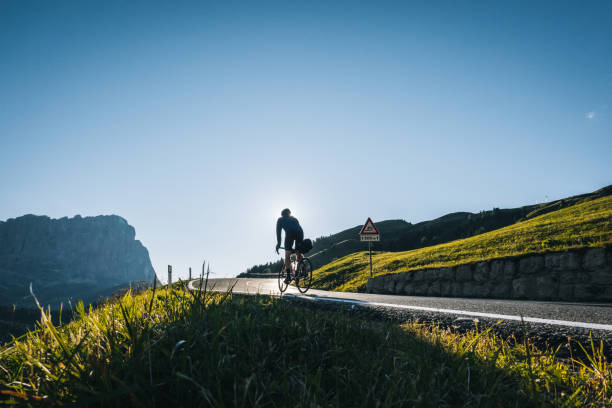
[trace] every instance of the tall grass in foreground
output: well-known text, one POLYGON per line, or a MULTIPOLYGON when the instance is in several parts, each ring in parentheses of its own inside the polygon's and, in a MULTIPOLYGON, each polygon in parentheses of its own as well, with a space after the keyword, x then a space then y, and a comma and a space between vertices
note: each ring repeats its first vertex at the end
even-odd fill
MULTIPOLYGON (((475 236, 438 245, 403 252, 379 252, 374 255, 373 260, 375 274, 398 273, 418 269, 447 267, 491 259, 596 246, 601 247, 612 245, 612 195, 572 206, 502 228, 475 236)), ((341 258, 314 271, 312 288, 345 291, 357 291, 363 289, 369 277, 369 258, 367 252, 359 252, 341 258)))
POLYGON ((23 405, 57 405, 73 403, 94 406, 303 406, 307 407, 440 406, 604 406, 611 403, 610 381, 612 370, 600 357, 603 353, 593 346, 592 361, 564 363, 557 360, 553 351, 541 351, 528 344, 511 345, 488 332, 472 331, 464 335, 412 322, 403 326, 375 320, 348 310, 329 311, 268 297, 248 297, 164 289, 133 296, 128 292, 120 301, 87 311, 81 304, 77 308, 78 318, 65 326, 55 327, 44 314, 38 329, 0 348, 0 394, 2 402, 23 405))

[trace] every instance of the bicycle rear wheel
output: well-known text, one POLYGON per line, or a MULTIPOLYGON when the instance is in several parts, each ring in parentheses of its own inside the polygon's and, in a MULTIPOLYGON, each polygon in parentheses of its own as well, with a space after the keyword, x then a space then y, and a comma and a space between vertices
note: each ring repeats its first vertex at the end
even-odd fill
POLYGON ((281 294, 285 291, 287 290, 288 285, 285 281, 288 272, 284 266, 284 261, 282 265, 281 263, 281 267, 278 276, 278 286, 281 293, 281 294))
POLYGON ((312 267, 309 258, 303 258, 298 267, 299 275, 299 279, 296 279, 296 285, 300 293, 306 293, 310 287, 312 282, 312 267))

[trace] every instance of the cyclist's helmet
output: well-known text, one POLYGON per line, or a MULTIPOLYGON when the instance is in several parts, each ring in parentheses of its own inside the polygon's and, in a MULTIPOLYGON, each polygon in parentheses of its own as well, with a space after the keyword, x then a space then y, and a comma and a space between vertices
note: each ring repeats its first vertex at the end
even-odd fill
POLYGON ((290 215, 291 213, 290 209, 286 208, 283 211, 282 209, 281 216, 286 217, 290 215))

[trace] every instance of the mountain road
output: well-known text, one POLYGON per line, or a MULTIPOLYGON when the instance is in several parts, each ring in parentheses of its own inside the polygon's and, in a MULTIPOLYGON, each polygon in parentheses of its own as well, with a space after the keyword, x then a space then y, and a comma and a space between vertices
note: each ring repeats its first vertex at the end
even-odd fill
MULTIPOLYGON (((596 341, 602 340, 612 346, 612 303, 576 303, 549 301, 511 300, 472 298, 458 298, 426 297, 340 292, 311 289, 304 295, 291 285, 281 297, 285 299, 306 302, 327 307, 337 307, 341 305, 350 310, 368 308, 383 317, 401 321, 412 319, 465 329, 473 328, 476 321, 480 328, 494 326, 494 331, 507 336, 511 334, 518 338, 524 333, 540 342, 554 345, 567 343, 568 337, 587 342, 591 334, 596 341)), ((224 292, 229 290, 240 294, 281 296, 276 279, 223 278, 208 280, 207 289, 224 292)), ((190 282, 191 289, 198 289, 200 285, 199 279, 190 282)))

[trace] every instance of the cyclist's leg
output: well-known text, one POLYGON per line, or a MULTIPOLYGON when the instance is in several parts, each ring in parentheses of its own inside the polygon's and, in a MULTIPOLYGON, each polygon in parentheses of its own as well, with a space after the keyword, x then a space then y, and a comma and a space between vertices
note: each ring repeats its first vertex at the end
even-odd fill
POLYGON ((294 231, 287 231, 285 235, 285 240, 284 244, 285 252, 285 265, 290 266, 290 256, 293 251, 293 247, 294 243, 296 240, 296 232, 294 231))
POLYGON ((287 250, 286 248, 285 253, 285 266, 287 270, 289 270, 291 266, 290 261, 291 250, 287 250))
POLYGON ((286 283, 289 283, 291 279, 291 265, 290 256, 293 251, 293 245, 296 239, 296 235, 294 231, 287 231, 285 235, 285 240, 284 244, 285 250, 285 265, 288 272, 287 275, 286 283))

